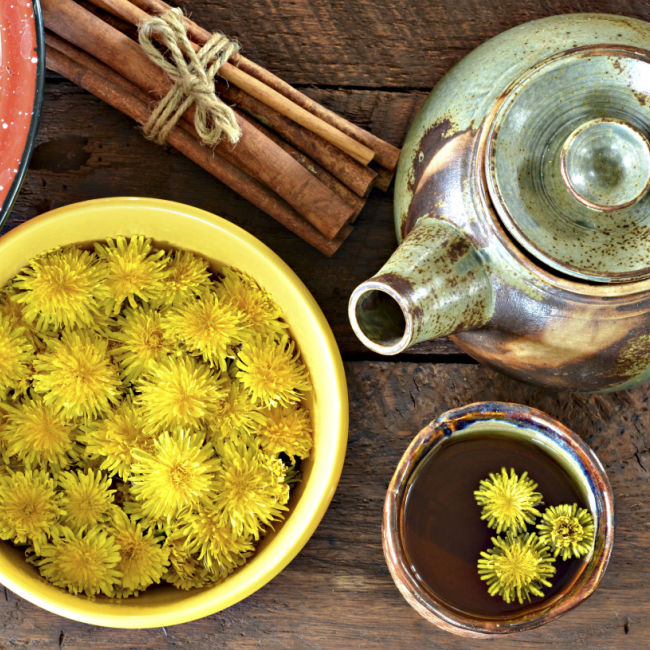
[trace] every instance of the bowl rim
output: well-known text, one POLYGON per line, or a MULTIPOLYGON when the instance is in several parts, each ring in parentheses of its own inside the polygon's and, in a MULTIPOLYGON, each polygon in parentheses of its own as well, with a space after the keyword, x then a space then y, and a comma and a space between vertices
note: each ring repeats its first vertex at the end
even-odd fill
POLYGON ((581 603, 595 591, 605 571, 612 553, 614 533, 614 507, 613 492, 606 473, 599 459, 580 437, 556 419, 535 408, 515 403, 487 401, 473 403, 445 412, 422 429, 412 440, 399 462, 388 488, 384 504, 382 528, 383 552, 392 578, 405 600, 421 615, 435 625, 449 632, 463 636, 477 638, 532 629, 550 621, 581 603), (571 459, 585 475, 596 507, 595 517, 596 531, 594 551, 565 590, 531 608, 500 618, 475 617, 455 609, 425 589, 414 575, 402 546, 400 531, 401 506, 410 479, 419 463, 435 448, 454 434, 475 423, 495 421, 511 424, 525 431, 532 431, 545 437, 547 441, 571 459))
MULTIPOLYGON (((189 602, 167 604, 154 613, 150 609, 131 615, 116 601, 81 599, 43 581, 43 593, 34 593, 18 582, 0 572, 0 583, 32 603, 56 614, 89 624, 122 628, 151 628, 185 623, 220 611, 244 599, 266 584, 289 564, 303 548, 318 526, 334 495, 342 470, 346 449, 349 417, 347 385, 342 359, 332 331, 322 311, 303 282, 281 258, 258 239, 240 227, 207 211, 177 202, 141 197, 117 197, 90 200, 57 208, 23 223, 0 237, 0 256, 7 245, 19 245, 22 239, 38 235, 39 230, 46 232, 56 224, 57 228, 67 220, 73 223, 91 210, 100 217, 104 211, 142 209, 202 221, 241 248, 241 255, 254 255, 265 265, 281 274, 289 289, 298 294, 310 324, 318 333, 319 349, 326 351, 321 357, 326 359, 328 384, 331 397, 327 413, 331 423, 326 436, 333 441, 324 457, 329 464, 323 468, 317 487, 317 507, 303 505, 304 499, 298 499, 291 512, 300 511, 301 518, 292 520, 290 531, 295 534, 291 539, 279 538, 284 544, 262 570, 239 579, 247 565, 229 576, 237 586, 226 594, 211 598, 210 591, 220 584, 197 591, 189 602)), ((273 543, 291 521, 287 518, 275 533, 273 543)), ((88 241, 82 236, 75 240, 71 238, 69 243, 88 241)))
POLYGON ((45 55, 44 28, 40 0, 31 0, 33 10, 37 60, 33 108, 30 124, 24 148, 17 172, 13 179, 9 190, 0 208, 0 231, 4 225, 11 211, 19 193, 35 146, 40 120, 44 91, 45 69, 45 55))

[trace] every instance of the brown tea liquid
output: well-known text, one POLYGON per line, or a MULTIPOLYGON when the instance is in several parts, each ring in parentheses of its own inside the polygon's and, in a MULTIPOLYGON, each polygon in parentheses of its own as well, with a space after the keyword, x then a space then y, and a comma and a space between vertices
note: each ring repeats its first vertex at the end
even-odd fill
POLYGON ((478 488, 480 480, 504 467, 508 470, 512 467, 520 476, 525 470, 538 485, 537 490, 545 497, 540 512, 547 506, 576 502, 582 507, 587 507, 566 471, 551 457, 536 445, 499 434, 481 433, 447 440, 421 461, 407 489, 401 520, 402 544, 413 571, 428 590, 456 609, 476 616, 493 617, 522 611, 559 591, 573 579, 583 560, 555 560, 556 571, 551 588, 543 588, 545 598, 533 597, 530 603, 505 603, 502 598, 489 596, 486 582, 479 579, 477 571, 477 562, 480 552, 493 546, 491 539, 497 532, 480 519, 481 510, 474 500, 473 492, 478 488))

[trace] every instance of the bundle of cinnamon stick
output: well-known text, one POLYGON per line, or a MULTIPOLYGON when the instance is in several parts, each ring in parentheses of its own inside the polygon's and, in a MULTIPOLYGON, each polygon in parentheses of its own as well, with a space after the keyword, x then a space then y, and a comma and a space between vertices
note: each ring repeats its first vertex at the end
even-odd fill
MULTIPOLYGON (((235 146, 223 141, 211 149, 202 144, 192 121, 192 106, 170 133, 167 142, 252 203, 323 253, 330 257, 348 236, 372 186, 388 189, 401 151, 322 106, 265 69, 237 53, 221 67, 216 85, 217 94, 233 108, 243 135, 235 146)), ((134 37, 133 28, 171 9, 163 0, 90 0, 87 6, 75 0, 41 0, 46 30, 47 66, 140 123, 145 125, 151 113, 152 102, 165 96, 172 82, 163 71, 149 59, 134 37)), ((198 51, 211 34, 187 18, 185 24, 193 48, 198 51)))

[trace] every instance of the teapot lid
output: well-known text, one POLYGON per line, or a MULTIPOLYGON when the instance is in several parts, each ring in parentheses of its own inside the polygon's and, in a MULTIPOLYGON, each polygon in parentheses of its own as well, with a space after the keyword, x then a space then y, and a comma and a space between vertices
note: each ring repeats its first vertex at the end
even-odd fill
POLYGON ((487 136, 484 165, 487 188, 498 215, 514 239, 535 258, 565 275, 587 281, 609 283, 636 281, 650 276, 650 53, 638 48, 612 44, 578 47, 549 57, 529 69, 512 83, 497 105, 487 136))

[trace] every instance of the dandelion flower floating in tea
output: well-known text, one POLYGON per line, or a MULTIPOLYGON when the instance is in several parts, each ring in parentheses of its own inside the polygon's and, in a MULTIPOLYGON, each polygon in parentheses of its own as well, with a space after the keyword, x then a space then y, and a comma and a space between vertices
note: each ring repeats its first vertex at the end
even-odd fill
POLYGON ((12 541, 17 544, 31 543, 38 553, 49 537, 57 534, 59 529, 59 521, 63 511, 61 504, 61 495, 55 491, 55 482, 49 474, 42 470, 27 470, 23 471, 10 472, 0 476, 0 539, 12 541))
POLYGON ((50 252, 34 259, 15 279, 14 285, 19 291, 11 298, 22 305, 23 317, 41 331, 65 328, 85 327, 94 329, 100 318, 100 305, 107 297, 106 289, 104 284, 105 270, 98 262, 97 255, 74 246, 50 252))
POLYGON ((51 543, 45 544, 38 554, 43 557, 34 561, 43 576, 55 585, 68 589, 71 593, 92 596, 102 593, 107 596, 113 596, 115 587, 119 585, 122 575, 117 568, 121 559, 119 547, 113 536, 97 527, 92 527, 86 530, 75 532, 68 528, 63 530, 61 536, 54 538, 51 543))
POLYGON ((473 493, 477 504, 482 507, 481 519, 486 520, 488 527, 496 529, 496 533, 509 532, 515 533, 525 531, 528 524, 532 524, 541 513, 534 507, 542 503, 542 495, 536 491, 537 483, 527 476, 527 471, 519 477, 512 467, 509 473, 502 467, 500 473, 490 473, 489 478, 481 480, 478 489, 473 493))
POLYGON ((16 457, 27 466, 49 467, 55 471, 70 464, 70 457, 77 432, 77 428, 51 407, 45 404, 39 395, 25 399, 15 405, 7 404, 0 406, 6 412, 4 434, 8 455, 16 457))
POLYGON ((516 537, 509 535, 505 538, 499 537, 492 538, 493 547, 481 553, 478 562, 478 572, 481 579, 487 582, 488 592, 491 596, 501 596, 506 603, 511 603, 516 599, 520 604, 530 600, 531 596, 543 596, 542 587, 552 587, 550 580, 555 574, 556 570, 547 545, 540 540, 534 532, 516 537))
POLYGON ((253 279, 231 268, 211 269, 206 260, 188 251, 156 251, 148 238, 138 236, 95 243, 94 251, 74 246, 43 253, 0 290, 0 537, 23 547, 27 558, 49 582, 76 594, 128 598, 163 580, 181 589, 199 588, 220 581, 246 562, 267 530, 287 513, 290 488, 300 479, 300 460, 308 457, 312 442, 312 422, 304 399, 311 387, 308 373, 277 305, 253 279))
POLYGON ((589 553, 593 547, 594 529, 594 521, 592 515, 585 509, 574 503, 548 507, 543 514, 541 520, 537 524, 538 533, 541 540, 548 544, 555 557, 560 556, 562 560, 581 557, 589 553))

